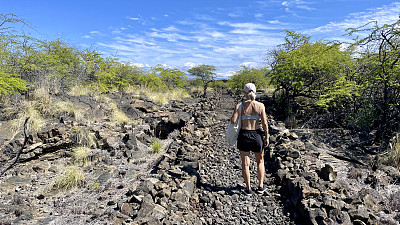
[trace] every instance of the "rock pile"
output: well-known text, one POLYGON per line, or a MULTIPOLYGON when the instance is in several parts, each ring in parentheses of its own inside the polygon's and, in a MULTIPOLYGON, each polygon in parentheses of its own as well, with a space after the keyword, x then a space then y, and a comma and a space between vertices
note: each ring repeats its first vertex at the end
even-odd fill
MULTIPOLYGON (((108 105, 100 103, 87 96, 80 96, 72 100, 92 111, 96 118, 89 123, 84 124, 65 118, 40 132, 30 135, 26 146, 22 148, 24 137, 8 140, 1 139, 1 169, 12 163, 21 148, 19 161, 0 177, 0 224, 218 224, 398 224, 399 212, 399 189, 400 172, 391 166, 370 170, 368 158, 352 158, 344 141, 332 143, 321 138, 322 134, 335 135, 336 140, 342 136, 345 141, 358 141, 355 137, 348 138, 348 132, 327 130, 290 130, 269 115, 271 144, 266 156, 267 173, 264 182, 268 189, 263 195, 244 196, 241 191, 244 187, 238 150, 225 144, 225 131, 234 106, 238 99, 227 93, 214 93, 205 100, 187 99, 172 102, 165 107, 146 99, 110 93, 110 98, 117 102, 120 109, 141 123, 118 126, 109 121, 108 105), (74 190, 62 192, 53 189, 51 185, 63 169, 71 163, 71 147, 82 141, 91 148, 88 166, 82 168, 85 175, 85 182, 74 190), (162 138, 163 152, 152 155, 150 147, 154 137, 162 138), (78 136, 83 136, 85 140, 78 140, 78 136)), ((251 185, 255 188, 257 184, 255 160, 251 155, 251 185)), ((266 95, 258 98, 267 103, 271 100, 266 95)))
POLYGON ((277 182, 281 187, 281 192, 285 193, 285 206, 295 209, 294 216, 297 220, 303 221, 307 224, 398 224, 398 208, 393 206, 390 202, 394 195, 398 195, 398 185, 392 186, 391 182, 395 183, 400 178, 398 169, 387 167, 374 171, 367 167, 353 163, 358 161, 347 159, 342 152, 323 143, 318 142, 302 131, 298 131, 305 141, 301 141, 297 134, 281 127, 271 126, 271 133, 274 133, 271 148, 275 155, 271 160, 271 170, 276 178, 277 182))

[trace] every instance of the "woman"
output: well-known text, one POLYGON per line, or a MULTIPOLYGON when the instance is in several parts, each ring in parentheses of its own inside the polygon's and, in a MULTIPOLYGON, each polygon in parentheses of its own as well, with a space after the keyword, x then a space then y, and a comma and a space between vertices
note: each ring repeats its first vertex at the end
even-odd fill
POLYGON ((258 187, 256 191, 261 194, 266 190, 263 184, 265 170, 264 163, 264 150, 269 144, 268 124, 264 104, 255 100, 256 94, 256 86, 252 83, 247 83, 244 87, 244 93, 246 100, 242 102, 241 118, 238 118, 238 114, 239 104, 236 105, 235 110, 231 118, 231 123, 234 124, 237 119, 241 119, 241 129, 237 141, 237 146, 240 152, 242 167, 242 174, 247 188, 243 191, 245 195, 252 195, 252 190, 250 184, 250 170, 249 172, 250 161, 249 157, 250 151, 254 152, 257 164, 258 187), (263 129, 263 131, 261 131, 259 122, 260 118, 263 129))

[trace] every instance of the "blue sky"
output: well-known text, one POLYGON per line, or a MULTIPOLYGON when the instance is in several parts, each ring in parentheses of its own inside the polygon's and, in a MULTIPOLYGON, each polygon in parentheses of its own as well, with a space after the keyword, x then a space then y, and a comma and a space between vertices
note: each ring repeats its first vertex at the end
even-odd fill
POLYGON ((349 36, 343 36, 347 28, 360 26, 372 20, 376 20, 381 24, 389 24, 398 20, 400 11, 400 2, 381 0, 218 0, 113 0, 106 1, 81 0, 0 0, 0 14, 13 13, 31 23, 36 30, 29 32, 34 36, 48 40, 60 38, 80 49, 92 47, 102 52, 106 55, 115 54, 122 60, 144 68, 160 64, 185 71, 192 66, 205 64, 217 66, 218 77, 228 77, 243 66, 258 67, 267 66, 268 51, 284 41, 285 30, 293 30, 311 37, 315 40, 349 40, 349 36))

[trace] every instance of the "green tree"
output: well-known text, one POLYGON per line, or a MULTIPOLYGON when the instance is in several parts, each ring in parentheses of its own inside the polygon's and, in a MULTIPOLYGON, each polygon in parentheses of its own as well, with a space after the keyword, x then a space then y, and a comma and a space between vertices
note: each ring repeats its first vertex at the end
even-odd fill
POLYGON ((158 65, 153 69, 157 72, 158 72, 161 79, 164 84, 168 90, 170 90, 178 88, 183 88, 187 83, 187 77, 184 72, 183 72, 178 69, 165 68, 160 65, 158 65))
POLYGON ((19 93, 19 91, 25 91, 27 90, 26 83, 25 81, 17 77, 17 75, 13 74, 9 74, 4 72, 0 70, 0 95, 11 95, 9 94, 19 93))
POLYGON ((210 82, 213 82, 215 78, 216 73, 215 73, 217 70, 215 66, 209 65, 200 64, 199 66, 193 67, 188 70, 188 73, 199 78, 202 82, 203 88, 203 97, 206 97, 207 88, 210 82))
POLYGON ((22 26, 26 26, 31 27, 31 25, 26 21, 17 17, 15 14, 6 14, 0 13, 0 95, 7 95, 17 93, 23 90, 27 90, 26 81, 20 78, 20 76, 16 74, 14 70, 13 65, 15 65, 15 60, 18 56, 14 52, 19 49, 19 45, 21 42, 21 37, 25 37, 15 30, 13 26, 17 24, 22 26))
POLYGON ((241 70, 237 71, 233 76, 231 76, 228 82, 231 89, 238 93, 242 92, 243 88, 246 83, 253 83, 259 88, 264 88, 268 85, 269 81, 268 77, 266 76, 267 72, 267 68, 262 68, 260 69, 243 66, 241 70))
POLYGON ((278 47, 280 48, 272 53, 273 59, 271 65, 272 69, 270 74, 271 81, 277 88, 275 93, 280 93, 279 102, 281 107, 286 107, 286 115, 295 112, 295 98, 300 96, 308 99, 311 105, 315 104, 324 93, 342 76, 347 72, 352 65, 352 58, 350 52, 342 51, 338 43, 324 42, 322 41, 310 42, 308 37, 292 32, 287 31, 286 42, 282 45, 278 47))

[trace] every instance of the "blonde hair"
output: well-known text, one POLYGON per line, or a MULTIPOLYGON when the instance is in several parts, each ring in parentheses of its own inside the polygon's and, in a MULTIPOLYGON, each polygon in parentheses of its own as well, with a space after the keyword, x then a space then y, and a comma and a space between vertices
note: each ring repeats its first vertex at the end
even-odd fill
POLYGON ((249 98, 253 101, 255 100, 256 96, 256 94, 252 91, 251 90, 248 94, 249 98))

